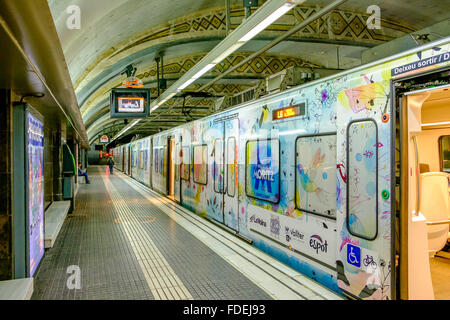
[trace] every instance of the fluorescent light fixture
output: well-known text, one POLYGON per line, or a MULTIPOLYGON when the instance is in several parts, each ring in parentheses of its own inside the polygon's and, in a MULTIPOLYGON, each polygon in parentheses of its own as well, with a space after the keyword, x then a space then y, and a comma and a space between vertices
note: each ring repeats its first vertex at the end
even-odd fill
POLYGON ((197 79, 192 78, 188 80, 178 88, 178 90, 182 90, 184 89, 196 80, 197 79))
POLYGON ((118 138, 133 127, 139 122, 143 119, 138 119, 136 120, 135 120, 132 124, 127 127, 126 127, 114 137, 112 141, 116 140, 118 138))
MULTIPOLYGON (((207 65, 193 76, 192 78, 188 80, 180 86, 177 90, 180 91, 184 89, 192 83, 197 79, 201 77, 203 74, 207 72, 214 67, 215 67, 216 64, 215 63, 211 63, 207 65)), ((172 94, 175 95, 175 93, 172 94)))
POLYGON ((216 64, 212 63, 205 66, 205 67, 198 72, 191 78, 196 79, 197 79, 201 77, 203 74, 207 72, 214 67, 215 67, 216 64))
POLYGON ((219 56, 214 60, 213 61, 214 64, 217 64, 221 62, 232 53, 242 46, 245 42, 236 42, 227 49, 219 56))
POLYGON ((238 41, 240 42, 244 42, 248 41, 254 37, 286 13, 294 7, 297 5, 292 3, 286 2, 288 3, 283 4, 280 8, 276 10, 265 19, 252 29, 245 35, 238 41))
POLYGON ((450 124, 450 121, 445 121, 447 122, 443 122, 427 123, 421 124, 422 127, 431 126, 443 125, 447 125, 450 124))
POLYGON ((177 94, 178 93, 174 92, 170 94, 165 98, 166 102, 168 100, 177 94))

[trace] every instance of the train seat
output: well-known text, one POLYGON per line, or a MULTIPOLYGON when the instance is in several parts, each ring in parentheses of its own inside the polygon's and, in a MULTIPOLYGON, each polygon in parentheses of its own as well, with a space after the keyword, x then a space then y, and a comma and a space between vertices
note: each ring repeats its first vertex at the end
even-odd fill
POLYGON ((448 221, 450 212, 448 178, 448 174, 443 172, 429 172, 420 174, 421 183, 420 192, 420 211, 425 217, 427 221, 428 247, 430 255, 434 256, 439 251, 444 248, 449 237, 449 223, 433 225, 429 223, 441 221, 448 221))

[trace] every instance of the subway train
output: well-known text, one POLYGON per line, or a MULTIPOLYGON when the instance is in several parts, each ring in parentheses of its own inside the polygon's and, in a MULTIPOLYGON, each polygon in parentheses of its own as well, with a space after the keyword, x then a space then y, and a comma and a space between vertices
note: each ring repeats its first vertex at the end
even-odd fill
POLYGON ((435 299, 436 284, 433 280, 433 257, 446 248, 449 231, 449 208, 448 175, 450 171, 450 86, 450 40, 446 38, 388 58, 233 107, 227 110, 127 144, 114 148, 115 166, 129 176, 195 213, 219 224, 275 258, 332 290, 352 299, 435 299))

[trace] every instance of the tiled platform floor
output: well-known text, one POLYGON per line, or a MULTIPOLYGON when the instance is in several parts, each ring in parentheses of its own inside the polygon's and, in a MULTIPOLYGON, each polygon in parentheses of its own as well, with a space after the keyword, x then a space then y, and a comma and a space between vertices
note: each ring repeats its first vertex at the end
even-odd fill
MULTIPOLYGON (((116 175, 109 175, 104 167, 91 167, 89 173, 91 185, 81 184, 76 203, 76 210, 67 219, 53 248, 47 251, 35 280, 35 289, 32 299, 155 299, 140 265, 127 233, 135 232, 139 236, 135 240, 139 251, 144 254, 152 254, 151 244, 147 243, 149 239, 179 278, 191 297, 180 297, 186 299, 270 299, 271 297, 206 246, 178 225, 160 210, 126 184, 116 175), (67 273, 67 268, 72 265, 79 266, 81 273, 81 289, 68 289, 66 284, 71 274, 67 273)), ((168 294, 161 299, 176 299, 168 294)), ((161 278, 166 273, 162 271, 161 278)))
POLYGON ((89 167, 90 185, 81 184, 76 201, 76 210, 66 219, 54 247, 47 251, 35 279, 35 289, 32 299, 163 299, 227 300, 304 299, 339 299, 341 298, 249 245, 201 218, 191 214, 163 197, 150 192, 133 180, 120 173, 110 175, 106 167, 89 167), (72 279, 67 270, 68 266, 78 266, 80 270, 81 289, 69 289, 66 283, 72 279))

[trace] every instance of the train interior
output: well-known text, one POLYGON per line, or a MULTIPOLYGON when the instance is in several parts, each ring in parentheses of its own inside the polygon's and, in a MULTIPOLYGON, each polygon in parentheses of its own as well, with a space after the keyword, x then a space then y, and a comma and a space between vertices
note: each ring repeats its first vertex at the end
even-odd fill
MULTIPOLYGON (((450 283, 447 278, 450 273, 450 234, 449 229, 450 207, 450 100, 449 71, 434 74, 428 77, 414 80, 408 83, 409 88, 403 94, 400 103, 407 120, 402 127, 403 136, 401 146, 407 146, 408 153, 404 155, 407 165, 401 168, 408 173, 402 177, 408 180, 407 187, 408 196, 404 207, 401 211, 400 234, 400 260, 407 261, 400 269, 400 281, 403 281, 400 296, 406 296, 410 299, 427 299, 446 300, 450 299, 450 283)), ((398 151, 401 145, 396 145, 398 151)))

